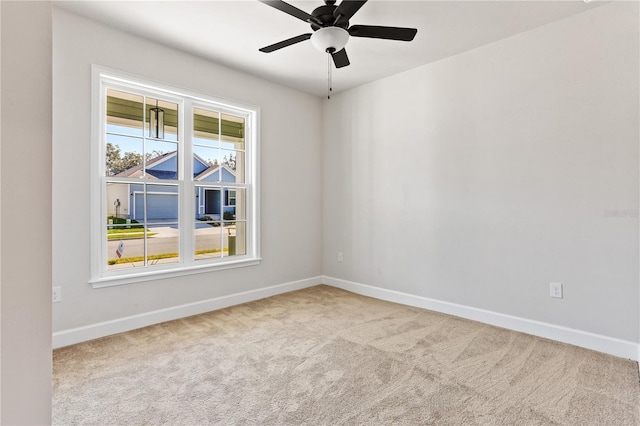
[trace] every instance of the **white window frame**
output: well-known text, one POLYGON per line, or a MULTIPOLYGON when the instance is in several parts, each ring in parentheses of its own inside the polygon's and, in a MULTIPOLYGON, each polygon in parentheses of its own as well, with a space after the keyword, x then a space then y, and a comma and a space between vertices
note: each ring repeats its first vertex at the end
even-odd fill
MULTIPOLYGON (((260 111, 258 107, 230 101, 171 86, 144 78, 92 64, 92 78, 91 213, 91 276, 88 282, 95 288, 104 287, 255 265, 260 264, 259 165, 259 131, 260 111), (107 211, 106 188, 106 119, 106 87, 152 96, 159 96, 179 104, 179 115, 178 156, 180 160, 178 164, 179 234, 179 261, 174 263, 116 270, 107 270, 107 252, 106 215, 107 211), (209 259, 195 259, 195 240, 196 206, 194 197, 195 185, 193 178, 193 132, 185 129, 192 129, 192 109, 204 105, 222 112, 245 118, 245 170, 246 214, 246 254, 209 259)), ((233 184, 221 182, 220 186, 233 187, 233 184)), ((110 182, 119 179, 110 177, 110 182)), ((159 185, 163 181, 153 181, 159 185)), ((174 180, 166 184, 175 184, 174 180)))

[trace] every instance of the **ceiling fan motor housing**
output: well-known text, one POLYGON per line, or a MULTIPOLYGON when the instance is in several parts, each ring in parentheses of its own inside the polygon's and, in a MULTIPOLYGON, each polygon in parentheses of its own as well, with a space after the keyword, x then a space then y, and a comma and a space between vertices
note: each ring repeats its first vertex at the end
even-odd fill
POLYGON ((336 17, 334 16, 334 12, 338 7, 332 4, 326 4, 315 9, 310 14, 323 24, 322 26, 312 21, 310 23, 313 30, 316 31, 321 28, 329 26, 337 26, 347 29, 349 24, 348 20, 341 20, 336 23, 336 17))

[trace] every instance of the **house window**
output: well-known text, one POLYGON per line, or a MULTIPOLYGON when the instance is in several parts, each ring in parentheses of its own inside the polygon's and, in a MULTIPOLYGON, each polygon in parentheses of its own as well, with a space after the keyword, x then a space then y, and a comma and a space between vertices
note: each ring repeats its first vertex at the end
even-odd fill
POLYGON ((257 264, 259 260, 257 195, 257 134, 258 112, 257 108, 223 102, 206 96, 136 79, 94 66, 94 147, 95 171, 92 194, 94 203, 92 246, 94 250, 92 280, 94 286, 112 285, 152 279, 160 275, 176 275, 257 264))
POLYGON ((228 190, 225 194, 225 198, 226 200, 225 205, 228 206, 235 206, 236 204, 236 194, 235 190, 228 190))

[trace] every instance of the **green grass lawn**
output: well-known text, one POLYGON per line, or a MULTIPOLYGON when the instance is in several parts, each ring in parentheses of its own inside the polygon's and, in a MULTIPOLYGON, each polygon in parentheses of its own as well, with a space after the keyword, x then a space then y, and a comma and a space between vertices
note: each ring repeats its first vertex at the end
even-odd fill
MULTIPOLYGON (((107 234, 108 240, 124 239, 144 238, 144 230, 139 228, 131 228, 133 229, 125 228, 116 228, 114 229, 108 229, 107 234)), ((147 237, 152 236, 158 233, 147 232, 147 237)))

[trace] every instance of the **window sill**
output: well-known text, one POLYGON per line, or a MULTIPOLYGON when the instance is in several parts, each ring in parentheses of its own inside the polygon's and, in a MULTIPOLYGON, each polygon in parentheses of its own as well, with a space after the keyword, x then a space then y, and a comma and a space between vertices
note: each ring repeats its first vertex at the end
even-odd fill
POLYGON ((163 279, 197 274, 238 268, 258 265, 261 261, 261 258, 251 258, 216 264, 211 264, 177 267, 169 269, 150 271, 146 271, 138 273, 133 273, 125 275, 101 277, 89 281, 93 288, 99 288, 130 284, 147 281, 163 279))

